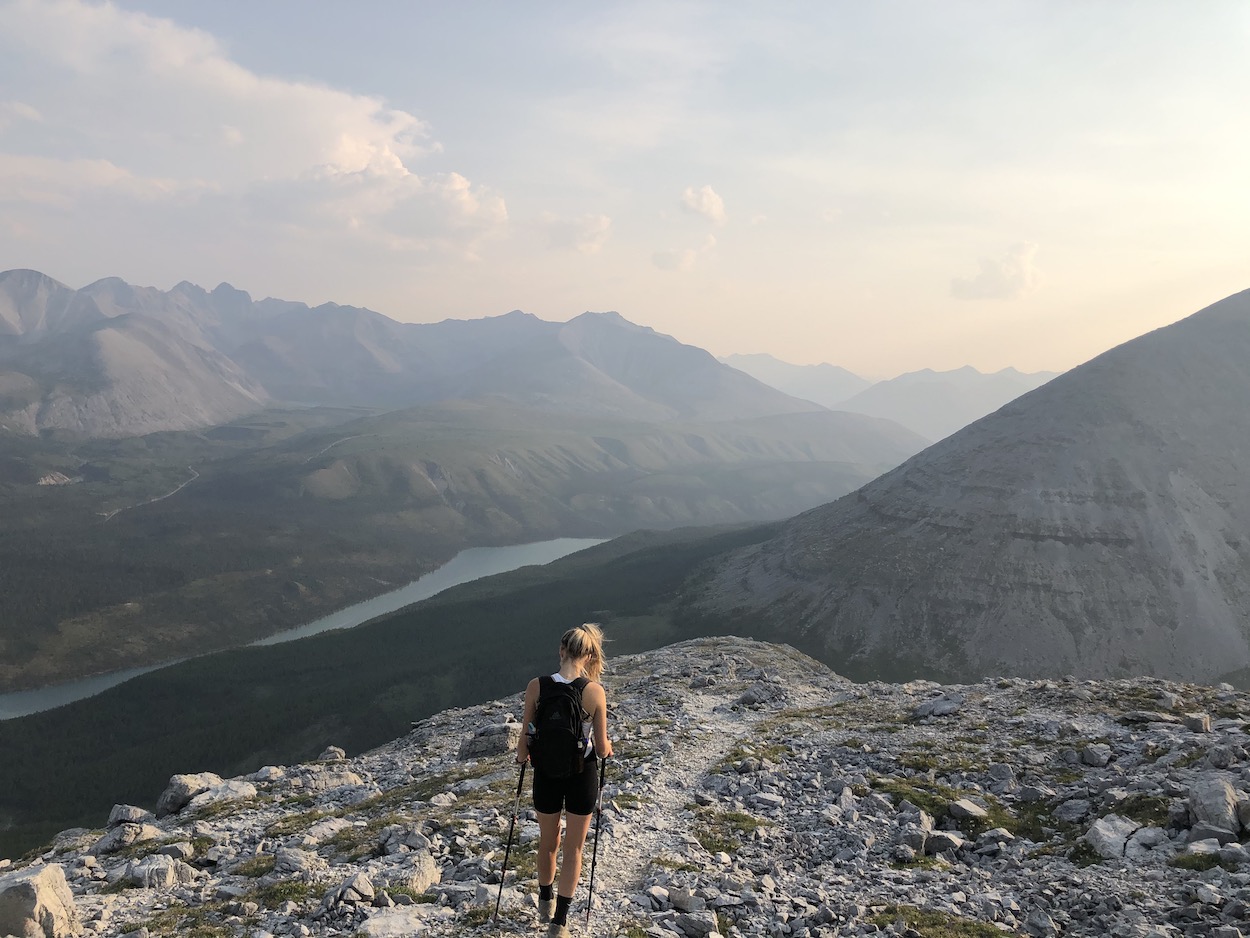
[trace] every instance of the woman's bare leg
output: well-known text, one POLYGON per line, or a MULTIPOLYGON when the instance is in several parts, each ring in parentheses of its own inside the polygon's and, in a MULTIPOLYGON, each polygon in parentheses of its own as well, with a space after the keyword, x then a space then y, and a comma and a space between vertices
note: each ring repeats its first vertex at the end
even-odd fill
POLYGON ((550 814, 537 813, 540 830, 540 836, 537 854, 537 876, 540 885, 550 884, 555 880, 556 858, 560 841, 560 813, 550 814))
POLYGON ((566 814, 566 820, 558 896, 572 897, 579 881, 582 863, 582 853, 591 821, 591 815, 566 814))

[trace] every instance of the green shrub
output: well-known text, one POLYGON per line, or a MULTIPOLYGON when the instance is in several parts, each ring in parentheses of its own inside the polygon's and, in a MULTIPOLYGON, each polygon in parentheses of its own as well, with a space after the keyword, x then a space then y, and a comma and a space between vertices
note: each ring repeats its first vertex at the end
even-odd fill
POLYGON ((945 913, 921 909, 911 906, 890 905, 869 920, 881 930, 901 919, 923 938, 1001 938, 1003 933, 991 924, 945 913))

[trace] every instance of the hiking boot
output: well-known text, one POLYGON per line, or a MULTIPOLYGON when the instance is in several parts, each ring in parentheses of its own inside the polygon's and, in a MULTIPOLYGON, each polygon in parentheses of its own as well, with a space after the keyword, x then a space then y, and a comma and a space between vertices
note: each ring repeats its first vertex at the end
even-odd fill
POLYGON ((548 926, 548 938, 571 938, 571 933, 566 925, 558 925, 553 923, 548 926))
POLYGON ((538 901, 538 918, 540 923, 549 923, 554 912, 555 904, 555 897, 545 900, 540 898, 538 901))

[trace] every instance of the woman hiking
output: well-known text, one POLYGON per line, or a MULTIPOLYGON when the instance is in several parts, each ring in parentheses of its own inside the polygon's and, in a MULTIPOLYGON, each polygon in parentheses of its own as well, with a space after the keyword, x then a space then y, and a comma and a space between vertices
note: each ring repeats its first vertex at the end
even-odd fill
POLYGON ((584 624, 565 631, 559 646, 559 670, 551 675, 530 680, 525 693, 523 725, 529 730, 518 742, 516 761, 533 763, 533 803, 540 829, 537 863, 539 921, 549 923, 548 938, 571 938, 566 919, 582 867, 582 851, 599 794, 596 758, 608 759, 613 751, 607 732, 607 706, 604 688, 598 681, 604 667, 603 634, 598 624, 584 624), (548 717, 570 701, 580 711, 572 758, 552 755, 553 743, 560 735, 559 728, 543 733, 548 717), (556 861, 560 843, 561 812, 566 819, 558 888, 556 882, 556 861), (535 732, 537 718, 541 727, 533 740, 529 734, 535 732))

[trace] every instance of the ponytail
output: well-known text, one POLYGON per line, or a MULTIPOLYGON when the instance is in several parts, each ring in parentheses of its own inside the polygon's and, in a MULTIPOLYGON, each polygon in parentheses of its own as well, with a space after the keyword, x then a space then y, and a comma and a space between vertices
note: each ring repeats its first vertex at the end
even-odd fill
POLYGON ((576 659, 584 659, 583 674, 592 681, 597 681, 604 670, 603 632, 600 626, 594 623, 586 623, 567 630, 561 638, 561 646, 569 657, 576 659))

